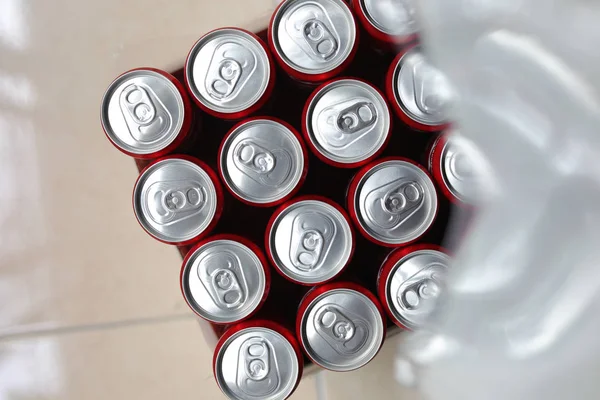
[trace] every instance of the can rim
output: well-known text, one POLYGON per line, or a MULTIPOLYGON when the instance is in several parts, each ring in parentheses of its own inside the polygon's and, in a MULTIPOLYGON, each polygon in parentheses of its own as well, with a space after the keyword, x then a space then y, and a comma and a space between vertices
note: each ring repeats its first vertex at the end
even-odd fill
POLYGON ((223 182, 226 189, 233 197, 245 204, 252 206, 266 208, 275 206, 287 201, 297 194, 304 183, 308 172, 309 164, 307 149, 301 136, 294 127, 287 122, 275 117, 267 116, 256 116, 241 121, 234 125, 224 136, 219 146, 217 154, 217 168, 219 176, 223 182), (221 163, 223 155, 223 151, 225 144, 230 136, 238 129, 245 124, 259 120, 263 120, 275 122, 280 124, 290 131, 298 141, 302 151, 303 159, 303 168, 301 172, 300 177, 294 188, 287 194, 279 199, 264 203, 252 201, 244 198, 235 192, 230 186, 225 178, 223 167, 221 163))
POLYGON ((244 29, 235 27, 224 27, 214 29, 201 36, 193 45, 187 54, 183 69, 185 86, 190 94, 193 101, 201 110, 214 117, 224 119, 234 120, 243 118, 255 112, 263 107, 272 94, 275 84, 275 68, 273 60, 268 47, 262 39, 254 33, 244 29), (203 104, 196 96, 194 92, 188 71, 190 67, 190 62, 192 55, 196 52, 198 44, 207 36, 221 30, 235 30, 249 35, 252 39, 256 40, 258 44, 264 51, 267 58, 269 69, 268 83, 261 97, 253 104, 244 110, 229 113, 216 111, 203 104))
POLYGON ((431 125, 424 124, 413 119, 405 113, 399 103, 399 99, 397 99, 395 87, 394 83, 398 68, 402 58, 410 51, 418 47, 418 44, 413 44, 408 46, 399 53, 396 56, 390 65, 387 72, 385 88, 388 99, 397 117, 405 124, 414 129, 425 132, 439 132, 448 129, 453 125, 450 121, 443 124, 431 125))
POLYGON ((296 382, 288 396, 291 396, 297 388, 303 375, 304 361, 299 343, 294 336, 291 330, 276 322, 263 319, 254 319, 247 321, 241 322, 232 326, 224 332, 224 333, 219 339, 215 347, 213 354, 212 362, 213 376, 218 386, 223 393, 226 394, 221 386, 217 377, 217 362, 224 346, 231 337, 244 330, 252 328, 265 328, 273 331, 279 334, 289 342, 296 356, 298 363, 298 375, 296 379, 296 382))
POLYGON ((336 281, 317 286, 312 289, 305 294, 299 305, 296 321, 296 336, 306 355, 314 364, 318 365, 327 370, 339 372, 347 372, 355 370, 365 366, 377 356, 385 340, 387 328, 385 314, 379 301, 375 295, 362 286, 350 281, 336 281), (357 292, 368 298, 375 306, 379 313, 382 323, 382 337, 377 350, 369 360, 363 364, 354 368, 348 369, 344 369, 343 371, 331 369, 315 360, 306 349, 307 347, 303 340, 302 329, 302 325, 305 314, 312 304, 324 294, 335 289, 344 289, 357 292))
POLYGON ((389 142, 393 128, 393 118, 385 95, 376 87, 367 81, 360 78, 352 77, 348 77, 335 78, 325 82, 318 86, 311 94, 305 103, 302 114, 302 132, 307 144, 311 151, 318 159, 327 164, 335 167, 344 168, 356 168, 366 164, 374 160, 382 154, 389 142), (308 123, 309 110, 317 96, 331 84, 342 80, 357 81, 367 85, 376 91, 382 100, 388 113, 389 125, 387 132, 385 134, 385 138, 381 145, 373 154, 362 160, 348 163, 332 160, 324 154, 318 149, 313 141, 309 132, 309 121, 308 123))
POLYGON ((239 235, 231 234, 218 234, 204 238, 190 249, 186 254, 181 265, 179 277, 179 284, 181 293, 187 305, 196 315, 205 320, 217 325, 228 325, 245 321, 251 318, 260 310, 267 298, 270 291, 271 277, 269 267, 263 252, 255 243, 239 235), (183 281, 185 271, 188 263, 191 258, 201 247, 215 241, 230 241, 237 242, 248 248, 256 255, 260 262, 265 278, 264 292, 260 300, 252 311, 247 315, 241 318, 226 322, 220 321, 216 321, 198 313, 192 305, 185 293, 183 281))
POLYGON ((104 134, 116 149, 129 156, 139 159, 152 159, 162 157, 176 150, 190 134, 193 118, 193 112, 190 99, 184 86, 180 81, 171 74, 165 71, 151 67, 138 67, 124 72, 115 78, 109 85, 102 97, 101 104, 100 121, 104 134), (110 130, 104 117, 104 105, 110 90, 116 82, 126 75, 138 71, 148 71, 156 73, 164 77, 172 83, 181 97, 183 104, 183 117, 181 126, 178 133, 171 142, 167 143, 163 148, 152 152, 144 153, 137 153, 129 151, 119 145, 111 136, 110 130))
POLYGON ((373 24, 371 22, 368 18, 364 9, 362 0, 352 0, 352 6, 355 11, 356 16, 367 33, 378 41, 382 42, 388 45, 393 45, 404 46, 413 43, 419 39, 419 33, 414 33, 407 35, 391 35, 382 31, 373 24))
POLYGON ((299 285, 312 287, 316 285, 321 285, 333 281, 342 274, 352 260, 354 253, 356 244, 356 240, 351 220, 345 210, 338 204, 323 196, 317 195, 305 195, 300 196, 281 205, 274 211, 267 224, 264 237, 266 254, 275 271, 281 275, 285 279, 291 282, 299 285), (309 200, 313 200, 323 202, 335 208, 341 214, 348 224, 351 236, 351 247, 348 259, 335 275, 319 282, 304 282, 293 278, 284 273, 275 260, 270 243, 270 237, 274 224, 281 214, 289 207, 299 202, 309 200))
POLYGON ((270 20, 267 31, 267 37, 269 46, 272 51, 277 63, 286 74, 299 81, 311 83, 319 83, 331 79, 345 70, 352 61, 357 53, 359 41, 359 30, 354 15, 348 6, 344 1, 340 1, 340 6, 347 8, 354 27, 355 35, 353 47, 345 60, 337 66, 326 72, 312 74, 299 71, 288 64, 278 52, 274 37, 275 31, 274 26, 275 20, 285 3, 294 0, 283 0, 275 9, 270 20))
POLYGON ((134 184, 132 192, 132 207, 134 211, 134 215, 138 223, 146 233, 156 240, 169 245, 184 246, 192 244, 206 236, 212 231, 217 224, 221 216, 223 209, 223 192, 217 174, 207 164, 195 157, 182 154, 175 154, 159 158, 146 166, 139 174, 134 184), (202 232, 192 238, 182 241, 168 241, 154 235, 144 227, 136 210, 135 203, 136 201, 135 196, 136 190, 139 184, 140 180, 148 170, 156 164, 171 159, 178 159, 188 161, 201 168, 209 177, 215 189, 216 195, 216 204, 214 213, 211 221, 202 232))
MULTIPOLYGON (((413 160, 404 157, 393 156, 382 158, 374 161, 369 164, 362 167, 352 179, 347 194, 347 206, 350 216, 359 232, 368 240, 378 245, 386 247, 404 247, 417 241, 423 237, 435 223, 439 210, 439 200, 437 203, 434 216, 428 228, 423 231, 420 235, 409 241, 398 243, 390 243, 384 242, 370 235, 360 222, 355 204, 355 198, 358 186, 366 174, 375 167, 383 163, 391 161, 402 161, 410 163, 417 167, 428 176, 432 183, 434 183, 428 171, 422 166, 413 160)), ((436 197, 438 197, 436 185, 433 184, 436 197)))
POLYGON ((461 205, 467 205, 456 196, 454 195, 448 186, 443 176, 441 165, 442 161, 442 155, 444 148, 448 142, 447 137, 447 133, 441 133, 436 139, 432 145, 429 155, 429 169, 437 185, 446 198, 453 204, 463 206, 461 205))
POLYGON ((434 250, 449 255, 448 251, 441 246, 428 243, 420 243, 418 244, 414 244, 393 250, 386 258, 380 268, 377 279, 377 288, 378 296, 389 318, 399 327, 408 331, 414 331, 411 328, 403 324, 398 319, 393 312, 388 300, 387 294, 388 288, 388 281, 392 272, 403 258, 417 251, 424 250, 434 250))

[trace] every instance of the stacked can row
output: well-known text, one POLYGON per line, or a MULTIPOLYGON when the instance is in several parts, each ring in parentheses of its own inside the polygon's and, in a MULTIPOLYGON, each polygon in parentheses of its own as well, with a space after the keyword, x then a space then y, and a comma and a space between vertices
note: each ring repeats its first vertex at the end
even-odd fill
POLYGON ((316 364, 335 371, 346 371, 362 367, 376 355, 385 338, 386 314, 401 328, 417 329, 431 309, 450 259, 443 249, 433 244, 415 244, 432 226, 440 206, 436 186, 451 202, 469 202, 471 198, 463 179, 470 174, 464 149, 453 136, 441 135, 432 138, 422 166, 413 160, 400 157, 379 158, 392 135, 392 113, 413 130, 440 133, 449 127, 445 110, 452 97, 444 76, 427 62, 416 43, 416 29, 411 19, 398 23, 398 12, 411 16, 400 1, 394 13, 381 9, 376 0, 354 0, 350 9, 343 0, 286 0, 274 11, 267 36, 268 47, 257 35, 237 28, 220 28, 203 36, 191 49, 184 68, 183 83, 166 72, 151 68, 134 69, 118 77, 109 87, 103 99, 101 121, 107 137, 122 152, 139 159, 154 160, 140 174, 133 191, 134 212, 141 226, 158 241, 181 246, 194 245, 185 257, 180 276, 181 290, 192 311, 214 324, 231 325, 217 344, 213 362, 215 377, 222 391, 231 398, 285 398, 292 393, 302 375, 303 353, 316 364), (273 212, 264 235, 264 250, 245 237, 229 234, 208 236, 218 223, 226 202, 222 185, 234 198, 252 207, 279 207, 273 212), (269 263, 281 276, 298 285, 314 286, 300 302, 294 332, 272 320, 251 320, 268 297, 271 281, 269 263), (405 46, 389 66, 383 93, 367 81, 351 77, 337 78, 352 62, 358 47, 358 29, 355 16, 374 45, 384 52, 405 46), (376 296, 356 283, 335 281, 352 259, 355 243, 354 229, 374 244, 396 248, 379 268, 376 296), (309 151, 326 164, 339 168, 360 168, 349 183, 344 206, 322 196, 296 196, 308 173, 309 151), (259 111, 266 115, 275 99, 275 63, 300 85, 317 85, 303 107, 300 135, 287 121, 268 116, 248 118, 259 111), (177 153, 201 146, 205 132, 199 133, 191 99, 207 116, 240 121, 224 136, 217 154, 217 172, 198 158, 177 153))

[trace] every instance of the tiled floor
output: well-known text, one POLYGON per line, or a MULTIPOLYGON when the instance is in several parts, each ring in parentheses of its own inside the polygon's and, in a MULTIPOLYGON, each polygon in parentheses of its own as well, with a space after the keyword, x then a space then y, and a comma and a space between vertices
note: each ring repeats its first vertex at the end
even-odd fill
MULTIPOLYGON (((132 160, 113 149, 105 138, 99 124, 99 102, 104 89, 115 75, 134 66, 151 65, 168 69, 181 64, 190 46, 203 32, 222 25, 241 25, 253 30, 265 24, 275 0, 217 2, 182 0, 174 3, 166 0, 123 1, 5 0, 0 3, 0 297, 0 399, 174 399, 222 398, 211 377, 211 350, 203 338, 199 325, 181 298, 178 285, 179 256, 174 249, 151 240, 138 226, 131 212, 130 193, 136 174, 132 160)), ((392 342, 375 362, 358 372, 343 374, 327 373, 319 378, 321 399, 345 399, 379 391, 387 397, 401 397, 391 377, 392 342)), ((317 398, 316 377, 305 378, 294 398, 311 400, 317 398)))

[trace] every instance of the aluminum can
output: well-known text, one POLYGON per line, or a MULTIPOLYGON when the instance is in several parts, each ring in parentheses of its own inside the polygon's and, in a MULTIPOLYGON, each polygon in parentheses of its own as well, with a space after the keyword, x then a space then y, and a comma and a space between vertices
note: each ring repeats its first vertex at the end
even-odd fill
POLYGON ((352 6, 357 19, 370 38, 377 44, 379 48, 393 50, 400 46, 406 45, 415 42, 418 38, 419 29, 416 18, 416 5, 414 0, 352 0, 352 6))
POLYGON ((423 167, 408 159, 396 157, 390 157, 372 163, 362 168, 352 180, 349 187, 347 199, 349 214, 358 230, 369 240, 382 246, 395 247, 406 245, 417 240, 426 233, 433 223, 438 211, 438 200, 435 186, 427 171, 423 167))
POLYGON ((267 46, 259 37, 252 33, 238 28, 223 28, 209 32, 197 41, 189 52, 184 69, 185 83, 195 102, 202 110, 213 116, 225 119, 241 119, 260 109, 270 97, 275 83, 275 75, 274 66, 267 46))
POLYGON ((101 105, 101 123, 106 136, 117 149, 130 156, 140 159, 151 159, 158 158, 176 151, 190 136, 193 117, 191 103, 183 86, 176 78, 164 71, 152 68, 141 68, 128 71, 117 78, 110 84, 103 97, 101 105))
POLYGON ((342 0, 285 0, 276 9, 269 24, 268 39, 270 47, 277 62, 288 75, 297 80, 307 83, 316 83, 323 82, 334 77, 339 74, 348 66, 355 56, 358 46, 357 27, 352 13, 348 5, 342 0))
POLYGON ((306 150, 302 140, 294 128, 285 122, 271 117, 258 117, 243 121, 232 128, 222 141, 219 152, 219 173, 229 192, 239 200, 247 204, 263 207, 270 207, 281 203, 292 197, 300 188, 306 177, 308 169, 308 159, 306 150))
POLYGON ((360 285, 348 282, 333 282, 315 288, 308 292, 300 304, 296 323, 297 337, 305 352, 312 361, 324 368, 335 371, 349 371, 357 369, 365 365, 376 356, 384 341, 386 329, 384 315, 378 300, 374 295, 360 285))
POLYGON ((377 283, 379 298, 384 308, 395 324, 405 329, 414 330, 423 327, 429 316, 435 311, 436 301, 445 284, 445 278, 449 267, 450 257, 441 247, 429 244, 414 244, 403 248, 395 250, 390 254, 380 269, 377 283))
POLYGON ((183 246, 194 243, 209 233, 213 229, 220 217, 223 207, 223 193, 217 175, 211 168, 201 161, 193 157, 182 155, 176 155, 160 159, 147 166, 140 174, 134 186, 133 193, 133 206, 135 215, 142 228, 155 239, 165 243, 183 246))
POLYGON ((391 114, 384 96, 372 85, 362 80, 351 78, 341 78, 325 84, 316 89, 309 98, 304 108, 302 120, 304 136, 310 148, 317 157, 324 162, 337 167, 352 168, 363 165, 376 158, 384 149, 391 134, 391 114))
POLYGON ((303 360, 298 343, 292 332, 275 322, 264 320, 252 320, 237 324, 226 331, 217 344, 213 359, 213 373, 218 386, 229 399, 242 400, 254 400, 258 399, 273 400, 280 400, 288 398, 295 390, 301 379, 303 368, 303 360))
POLYGON ((279 273, 285 278, 299 284, 313 286, 333 279, 341 273, 350 261, 354 250, 354 238, 350 220, 346 213, 339 205, 328 199, 320 196, 305 196, 295 199, 281 206, 275 211, 268 224, 265 236, 265 244, 266 252, 272 264, 279 273))

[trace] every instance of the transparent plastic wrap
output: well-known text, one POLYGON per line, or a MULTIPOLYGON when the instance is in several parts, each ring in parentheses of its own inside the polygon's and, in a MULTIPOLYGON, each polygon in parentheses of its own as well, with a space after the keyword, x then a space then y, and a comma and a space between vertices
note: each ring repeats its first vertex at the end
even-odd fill
MULTIPOLYGON (((588 1, 548 0, 459 1, 421 0, 419 10, 425 46, 434 63, 448 75, 459 96, 454 111, 460 132, 475 143, 488 161, 482 203, 461 236, 460 246, 455 246, 455 261, 436 314, 432 316, 427 330, 409 335, 399 352, 396 371, 399 381, 416 385, 430 399, 598 399, 600 363, 600 269, 597 264, 600 257, 600 137, 599 133, 600 43, 600 3, 588 1)), ((458 214, 455 230, 465 225, 458 214)))

